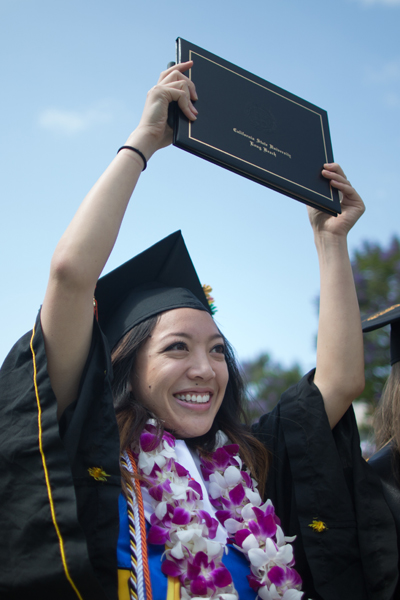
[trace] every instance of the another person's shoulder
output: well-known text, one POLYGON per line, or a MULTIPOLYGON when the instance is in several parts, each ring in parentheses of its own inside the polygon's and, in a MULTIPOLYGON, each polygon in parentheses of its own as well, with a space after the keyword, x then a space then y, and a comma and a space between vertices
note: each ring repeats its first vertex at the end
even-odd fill
POLYGON ((390 441, 380 449, 369 459, 368 463, 380 477, 383 481, 387 481, 399 488, 399 494, 400 492, 400 454, 398 450, 395 446, 394 441, 390 441))

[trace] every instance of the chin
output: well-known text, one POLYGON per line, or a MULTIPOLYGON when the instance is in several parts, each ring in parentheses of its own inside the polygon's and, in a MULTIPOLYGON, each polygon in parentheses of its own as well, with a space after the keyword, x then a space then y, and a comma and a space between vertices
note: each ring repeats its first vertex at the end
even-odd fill
POLYGON ((204 435, 209 432, 213 424, 213 422, 201 426, 199 425, 185 428, 185 430, 181 429, 178 427, 169 427, 165 423, 165 428, 178 439, 188 439, 200 437, 204 435))

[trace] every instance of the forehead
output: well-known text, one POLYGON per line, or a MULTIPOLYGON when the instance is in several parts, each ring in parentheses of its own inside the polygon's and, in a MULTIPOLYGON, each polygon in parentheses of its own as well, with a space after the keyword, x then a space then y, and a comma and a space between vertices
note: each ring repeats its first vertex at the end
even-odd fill
POLYGON ((162 314, 154 330, 153 335, 160 335, 164 336, 169 334, 180 333, 195 334, 201 332, 207 335, 215 335, 220 333, 214 321, 209 313, 205 311, 188 308, 179 308, 162 313, 162 314))

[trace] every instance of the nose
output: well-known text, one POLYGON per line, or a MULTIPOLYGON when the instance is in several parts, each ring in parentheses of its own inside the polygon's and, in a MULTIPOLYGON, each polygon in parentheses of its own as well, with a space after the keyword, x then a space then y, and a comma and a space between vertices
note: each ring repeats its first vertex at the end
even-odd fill
POLYGON ((188 377, 191 379, 200 379, 206 381, 211 379, 215 377, 215 373, 212 366, 208 352, 204 352, 200 351, 202 352, 197 352, 193 355, 191 363, 188 370, 188 377))

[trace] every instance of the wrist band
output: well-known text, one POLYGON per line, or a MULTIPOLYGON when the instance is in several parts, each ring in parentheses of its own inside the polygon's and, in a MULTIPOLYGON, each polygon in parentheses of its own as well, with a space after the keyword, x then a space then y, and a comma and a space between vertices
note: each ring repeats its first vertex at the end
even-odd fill
POLYGON ((147 161, 143 153, 138 149, 131 146, 123 146, 118 149, 117 154, 123 149, 128 149, 138 154, 141 158, 143 160, 144 166, 142 170, 143 172, 147 167, 147 161))

